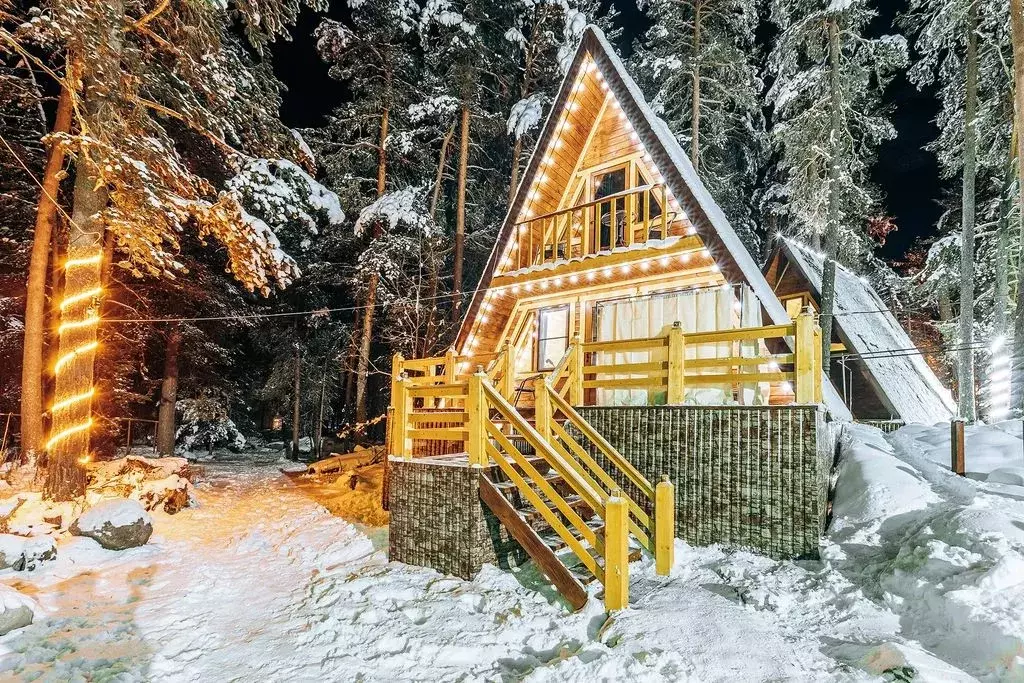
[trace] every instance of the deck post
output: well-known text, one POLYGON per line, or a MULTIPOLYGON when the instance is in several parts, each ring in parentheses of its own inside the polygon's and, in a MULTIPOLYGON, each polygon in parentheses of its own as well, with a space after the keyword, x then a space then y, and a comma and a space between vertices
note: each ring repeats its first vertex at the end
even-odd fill
POLYGON ((511 401, 514 391, 514 362, 512 348, 508 340, 505 340, 501 352, 502 377, 499 389, 502 396, 507 400, 511 401))
POLYGON ((467 424, 466 450, 470 465, 484 465, 486 461, 486 445, 487 441, 485 421, 489 419, 489 413, 483 383, 488 380, 482 369, 478 368, 478 371, 468 378, 468 393, 466 402, 467 424))
POLYGON ((795 354, 795 401, 799 404, 805 404, 814 403, 815 394, 814 389, 814 375, 821 372, 821 368, 815 368, 815 360, 817 356, 814 349, 814 315, 809 307, 797 316, 796 325, 795 354))
POLYGON ((965 420, 958 418, 951 420, 951 470, 956 474, 960 476, 965 476, 966 469, 965 462, 965 420))
POLYGON ((657 484, 655 490, 655 553, 656 571, 658 575, 666 576, 670 573, 674 560, 675 497, 674 488, 667 475, 662 475, 662 481, 657 484))
POLYGON ((621 497, 619 489, 614 489, 605 504, 605 552, 604 579, 605 596, 604 601, 606 610, 611 611, 623 609, 628 606, 629 580, 628 537, 628 510, 625 499, 621 497))
POLYGON ((583 392, 584 354, 580 338, 577 334, 571 342, 572 346, 572 352, 569 363, 569 376, 566 381, 569 381, 569 403, 573 406, 579 406, 583 405, 583 392))
POLYGON ((410 444, 407 438, 408 418, 410 411, 410 399, 408 389, 407 377, 404 368, 405 360, 401 353, 397 353, 393 356, 392 371, 391 400, 391 409, 389 418, 393 423, 390 430, 391 436, 391 450, 393 455, 407 459, 411 459, 411 451, 410 444))
POLYGON ((550 398, 548 393, 551 389, 547 383, 547 377, 538 377, 534 382, 535 416, 535 425, 536 429, 543 439, 547 442, 551 442, 551 428, 552 410, 550 398))
MULTIPOLYGON (((819 325, 815 324, 813 341, 812 345, 815 351, 815 357, 813 365, 816 368, 822 368, 823 359, 822 340, 822 331, 819 325)), ((814 403, 822 403, 822 372, 815 372, 813 376, 813 387, 814 403)))
POLYGON ((449 347, 445 354, 444 373, 445 383, 451 384, 456 382, 457 374, 457 359, 454 347, 449 347))
POLYGON ((669 331, 668 338, 668 378, 667 401, 668 405, 680 405, 684 403, 685 387, 685 340, 680 321, 675 321, 669 331))

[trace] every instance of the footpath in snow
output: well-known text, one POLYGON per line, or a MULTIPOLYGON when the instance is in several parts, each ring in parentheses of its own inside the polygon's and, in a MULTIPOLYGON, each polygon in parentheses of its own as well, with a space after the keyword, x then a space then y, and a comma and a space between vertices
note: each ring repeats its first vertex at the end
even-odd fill
POLYGON ((968 435, 968 469, 973 444, 988 459, 966 480, 946 472, 940 428, 907 427, 886 439, 875 429, 853 426, 844 437, 833 523, 820 561, 778 562, 749 552, 677 545, 677 563, 670 577, 657 577, 645 561, 632 565, 634 605, 608 619, 596 598, 581 613, 569 614, 529 568, 515 575, 488 567, 472 582, 386 561, 385 530, 354 526, 318 504, 315 489, 295 485, 271 465, 211 464, 197 491, 200 507, 155 517, 151 543, 123 552, 105 551, 89 539, 73 537, 59 545, 58 559, 32 572, 1 572, 0 581, 41 605, 35 624, 0 637, 0 678, 42 680, 298 681, 313 680, 741 681, 815 680, 1024 681, 1024 487, 1006 482, 1021 453, 1020 421, 1000 428, 983 428, 968 435))

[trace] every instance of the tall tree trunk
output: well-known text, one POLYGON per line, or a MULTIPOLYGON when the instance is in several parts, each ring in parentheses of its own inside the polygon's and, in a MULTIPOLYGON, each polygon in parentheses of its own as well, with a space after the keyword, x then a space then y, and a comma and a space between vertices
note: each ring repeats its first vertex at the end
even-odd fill
POLYGON ((977 139, 975 127, 977 106, 977 71, 978 67, 976 30, 977 24, 977 3, 971 3, 968 14, 968 35, 965 68, 964 160, 962 191, 962 236, 959 328, 958 353, 959 416, 973 423, 976 418, 973 335, 974 313, 974 252, 975 230, 975 194, 977 139))
POLYGON ((318 459, 323 457, 322 449, 323 427, 326 399, 326 386, 330 362, 334 347, 332 345, 325 357, 322 372, 317 422, 315 428, 315 450, 318 459))
POLYGON ((158 454, 165 457, 172 456, 174 452, 176 425, 176 400, 178 381, 178 362, 181 340, 180 323, 172 323, 166 339, 166 344, 163 376, 160 395, 157 427, 156 444, 158 454))
POLYGON ((695 170, 699 169, 700 120, 701 88, 701 65, 699 53, 701 52, 703 0, 697 0, 694 9, 693 45, 694 59, 692 70, 691 124, 691 161, 695 170))
POLYGON ((295 340, 293 351, 293 378, 292 407, 292 438, 291 459, 297 461, 299 457, 301 405, 302 350, 298 339, 295 340))
POLYGON ((1018 412, 1024 409, 1024 6, 1024 0, 1009 0, 1010 6, 1013 59, 1016 147, 1016 160, 1020 207, 1019 212, 1021 249, 1017 264, 1018 270, 1018 278, 1014 332, 1011 409, 1018 412))
MULTIPOLYGON (((375 272, 370 274, 366 297, 359 348, 355 384, 356 423, 365 422, 367 418, 366 391, 374 322, 377 291, 379 284, 379 275, 375 272)), ((378 176, 377 197, 383 196, 385 190, 386 172, 386 151, 385 147, 389 118, 389 111, 386 107, 381 115, 378 151, 378 176)), ((379 225, 375 224, 372 235, 373 240, 379 239, 381 234, 379 225)))
POLYGON ((435 219, 437 207, 439 203, 440 194, 442 185, 449 147, 455 131, 455 124, 454 123, 449 128, 442 140, 442 144, 440 149, 438 165, 436 171, 431 200, 429 207, 429 215, 432 221, 435 219))
POLYGON ((951 301, 948 288, 943 285, 938 294, 938 308, 940 321, 947 322, 953 318, 952 304, 951 301))
MULTIPOLYGON (((429 309, 424 337, 422 354, 431 346, 436 335, 439 321, 438 297, 440 276, 439 271, 440 264, 436 252, 436 244, 433 238, 428 238, 431 257, 430 269, 428 277, 428 293, 427 297, 429 309)), ((435 218, 440 197, 449 148, 457 126, 453 123, 446 132, 442 140, 429 209, 429 215, 432 222, 435 218)))
MULTIPOLYGON (((48 260, 58 212, 57 198, 60 180, 59 175, 65 161, 65 153, 60 145, 51 144, 43 173, 41 194, 37 208, 27 282, 21 391, 21 439, 23 456, 34 457, 41 451, 43 434, 43 351, 46 331, 45 318, 46 287, 48 260)), ((53 129, 53 133, 66 133, 70 128, 72 113, 70 94, 65 87, 60 94, 53 129)))
POLYGON ((344 405, 348 408, 354 402, 357 355, 359 348, 359 330, 358 326, 360 318, 358 311, 353 314, 353 327, 351 331, 349 343, 345 354, 344 367, 345 380, 344 395, 344 405))
POLYGON ((513 144, 511 174, 508 193, 507 206, 510 208, 514 200, 519 180, 519 173, 520 157, 522 153, 522 139, 519 135, 513 144))
POLYGON ((826 377, 830 377, 832 331, 835 296, 835 283, 836 261, 838 253, 840 209, 839 204, 839 189, 840 163, 838 158, 840 130, 842 126, 842 105, 840 87, 840 46, 838 17, 834 15, 829 20, 830 95, 831 133, 831 149, 829 165, 829 182, 828 214, 825 237, 825 259, 822 278, 820 324, 822 332, 822 370, 826 377))
POLYGON ((460 147, 460 152, 457 187, 456 225, 453 273, 452 306, 451 317, 453 321, 457 321, 461 313, 463 265, 466 225, 465 209, 466 205, 466 193, 468 165, 470 123, 470 111, 468 101, 464 101, 461 114, 460 147))
POLYGON ((356 423, 361 423, 367 420, 366 393, 372 338, 371 334, 374 318, 378 281, 377 276, 372 276, 369 281, 365 303, 362 334, 359 346, 357 370, 355 380, 356 423))
MULTIPOLYGON (((86 480, 82 462, 91 459, 90 444, 94 365, 97 346, 98 315, 100 310, 104 223, 102 213, 108 204, 108 189, 101 181, 95 163, 81 150, 76 161, 72 216, 68 231, 67 259, 64 269, 64 289, 62 298, 57 361, 55 365, 55 402, 52 411, 52 434, 47 445, 48 463, 43 493, 47 498, 58 501, 69 500, 84 493, 86 480)), ((117 23, 85 28, 105 37, 105 45, 95 54, 90 54, 87 64, 75 57, 68 57, 68 78, 77 77, 82 84, 79 108, 95 131, 102 131, 105 117, 115 115, 112 106, 105 101, 105 84, 95 81, 93 74, 109 78, 118 71, 123 34, 120 22, 124 15, 124 0, 109 0, 106 16, 116 18, 117 23)))

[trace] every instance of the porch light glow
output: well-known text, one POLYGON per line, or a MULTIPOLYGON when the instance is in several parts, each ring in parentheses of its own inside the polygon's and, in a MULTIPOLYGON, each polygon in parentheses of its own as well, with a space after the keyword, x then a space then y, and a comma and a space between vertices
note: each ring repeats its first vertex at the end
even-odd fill
POLYGON ((569 276, 569 280, 570 284, 576 284, 578 281, 578 276, 574 274, 569 276))
POLYGON ((786 381, 781 384, 781 390, 785 393, 793 393, 792 383, 786 381))
POLYGON ((691 256, 689 252, 682 252, 684 253, 680 254, 680 258, 683 263, 688 263, 690 260, 691 256))
POLYGON ((602 274, 606 277, 611 277, 612 275, 612 270, 609 268, 605 268, 602 272, 602 274))
POLYGON ((670 264, 670 258, 667 256, 665 256, 660 258, 660 264, 664 267, 668 267, 670 264))

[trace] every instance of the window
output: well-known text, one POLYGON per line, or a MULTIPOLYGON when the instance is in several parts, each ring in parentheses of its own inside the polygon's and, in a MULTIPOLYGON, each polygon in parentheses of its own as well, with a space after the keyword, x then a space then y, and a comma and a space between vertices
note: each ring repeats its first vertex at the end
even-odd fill
POLYGON ((542 370, 552 369, 563 357, 568 347, 569 331, 569 307, 567 305, 539 310, 538 318, 537 369, 542 370))
MULTIPOLYGON (((624 236, 625 198, 620 198, 616 201, 603 202, 597 205, 596 209, 598 222, 596 243, 599 251, 609 250, 615 246, 625 245, 624 236), (614 244, 612 240, 614 224, 614 244)), ((595 201, 626 191, 626 182, 627 170, 624 165, 601 173, 594 173, 593 178, 593 197, 595 201)))
MULTIPOLYGON (((661 234, 661 227, 660 222, 655 222, 662 216, 662 209, 659 196, 654 190, 637 196, 636 221, 641 222, 646 219, 652 223, 651 228, 650 239, 662 239, 667 236, 661 234)), ((644 186, 652 184, 645 176, 643 171, 638 166, 636 187, 644 186)))

